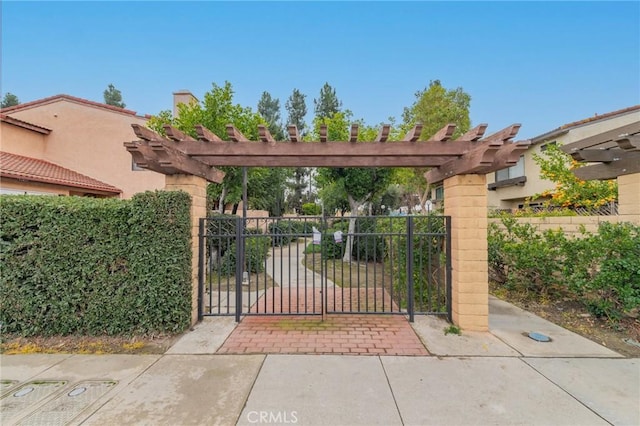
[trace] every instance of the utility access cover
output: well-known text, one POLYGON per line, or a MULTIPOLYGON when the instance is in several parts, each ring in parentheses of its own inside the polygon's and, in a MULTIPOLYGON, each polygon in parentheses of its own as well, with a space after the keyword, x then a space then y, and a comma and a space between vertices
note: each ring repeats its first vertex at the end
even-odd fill
POLYGON ((118 383, 114 381, 85 381, 65 390, 65 392, 50 401, 20 421, 18 425, 64 425, 73 419, 92 403, 96 401, 118 383))
POLYGON ((0 401, 0 424, 6 424, 11 420, 19 416, 29 412, 29 408, 34 406, 62 388, 68 382, 64 381, 32 381, 21 386, 4 396, 0 401))

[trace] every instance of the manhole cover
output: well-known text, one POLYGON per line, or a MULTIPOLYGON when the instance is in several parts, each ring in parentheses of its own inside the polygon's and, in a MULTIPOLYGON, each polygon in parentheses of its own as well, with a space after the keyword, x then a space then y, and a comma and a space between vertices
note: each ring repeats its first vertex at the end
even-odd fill
POLYGON ((47 403, 20 421, 18 425, 65 425, 91 404, 96 401, 118 383, 114 381, 87 381, 79 383, 47 403))
POLYGON ((33 381, 24 384, 6 395, 0 401, 0 423, 4 424, 24 411, 28 411, 29 408, 34 406, 57 391, 68 382, 65 381, 33 381))
POLYGON ((548 336, 541 333, 535 332, 530 332, 527 336, 538 342, 550 342, 551 338, 548 336))

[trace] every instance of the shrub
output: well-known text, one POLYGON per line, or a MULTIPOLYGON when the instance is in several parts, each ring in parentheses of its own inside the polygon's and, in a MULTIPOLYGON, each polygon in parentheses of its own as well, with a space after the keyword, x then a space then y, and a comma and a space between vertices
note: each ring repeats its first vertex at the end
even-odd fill
POLYGON ((494 279, 514 289, 543 293, 552 290, 561 290, 581 302, 596 315, 605 317, 614 322, 626 314, 637 315, 640 304, 640 227, 629 223, 612 224, 605 222, 601 223, 597 234, 591 234, 583 231, 580 238, 567 239, 561 231, 538 232, 537 228, 528 224, 518 224, 516 219, 505 217, 501 220, 506 229, 502 230, 495 224, 491 224, 488 232, 489 265, 494 279))
POLYGON ((570 287, 593 313, 599 316, 604 316, 613 321, 620 319, 623 315, 639 308, 640 304, 640 227, 629 223, 613 224, 604 222, 600 224, 597 235, 591 235, 576 244, 583 250, 576 250, 579 254, 576 264, 569 272, 567 279, 570 287))
POLYGON ((352 254, 355 259, 366 262, 382 262, 384 258, 385 241, 383 236, 379 235, 379 231, 377 225, 377 218, 373 217, 360 217, 356 219, 356 224, 352 254))
POLYGON ((295 241, 302 233, 304 225, 300 221, 280 219, 269 224, 268 230, 271 235, 273 246, 282 246, 287 245, 293 241, 295 241))
POLYGON ((505 228, 504 232, 494 223, 489 225, 488 236, 489 264, 492 270, 492 275, 497 281, 502 282, 512 288, 520 288, 537 292, 549 292, 556 286, 558 274, 562 271, 562 249, 566 241, 564 234, 561 230, 548 230, 542 233, 538 232, 536 227, 530 224, 521 224, 514 218, 504 216, 501 221, 505 228))
POLYGON ((323 258, 328 259, 341 259, 344 254, 345 242, 344 237, 342 243, 335 243, 334 233, 339 230, 335 229, 329 229, 323 233, 321 241, 322 253, 323 258))
POLYGON ((131 200, 99 199, 71 197, 1 196, 0 200, 3 216, 0 228, 1 253, 0 294, 2 305, 0 316, 3 331, 27 336, 38 335, 65 335, 73 333, 92 335, 139 334, 182 331, 190 324, 191 308, 191 246, 190 199, 187 193, 159 191, 137 194, 131 200))
MULTIPOLYGON (((416 216, 412 218, 414 226, 414 235, 411 243, 413 248, 412 273, 415 306, 417 311, 446 312, 446 282, 445 231, 445 218, 441 216, 416 216)), ((407 216, 382 221, 379 225, 379 229, 385 234, 385 260, 392 273, 394 285, 394 293, 400 296, 402 300, 406 300, 408 279, 407 270, 408 259, 407 246, 407 216)))
MULTIPOLYGON (((245 266, 242 270, 252 273, 259 273, 264 271, 265 263, 269 252, 270 242, 269 238, 261 233, 254 232, 260 230, 253 230, 251 234, 245 240, 245 266)), ((229 276, 235 275, 237 258, 237 249, 234 243, 221 259, 220 272, 229 276)))
POLYGON ((302 214, 308 216, 316 216, 321 214, 322 212, 322 207, 319 205, 315 203, 304 203, 302 206, 302 214))

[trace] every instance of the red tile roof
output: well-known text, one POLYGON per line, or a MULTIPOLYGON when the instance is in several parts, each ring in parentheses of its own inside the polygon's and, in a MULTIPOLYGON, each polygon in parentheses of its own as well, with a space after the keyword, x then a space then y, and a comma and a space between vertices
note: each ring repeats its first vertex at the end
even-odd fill
POLYGON ((0 113, 0 121, 1 121, 30 130, 40 133, 44 134, 48 134, 53 130, 28 122, 12 117, 2 113, 0 113))
POLYGON ((114 106, 88 100, 64 94, 57 95, 37 100, 20 104, 2 109, 0 111, 5 114, 14 112, 50 103, 60 100, 66 100, 82 104, 89 106, 96 107, 116 112, 137 116, 135 111, 125 109, 114 106))
POLYGON ((113 194, 121 194, 121 190, 113 186, 50 162, 5 152, 0 152, 0 176, 6 178, 20 179, 28 181, 39 182, 61 185, 77 188, 81 188, 113 194))

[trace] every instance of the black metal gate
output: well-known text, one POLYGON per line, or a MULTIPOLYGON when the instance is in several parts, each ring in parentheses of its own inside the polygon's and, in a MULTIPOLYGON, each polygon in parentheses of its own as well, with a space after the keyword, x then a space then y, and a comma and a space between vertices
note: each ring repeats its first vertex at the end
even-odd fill
POLYGON ((352 313, 398 314, 407 315, 412 322, 415 314, 445 315, 451 319, 450 217, 429 215, 425 216, 368 216, 355 218, 341 217, 240 218, 233 216, 218 216, 200 219, 199 268, 199 316, 232 315, 239 321, 242 315, 312 315, 352 313))

